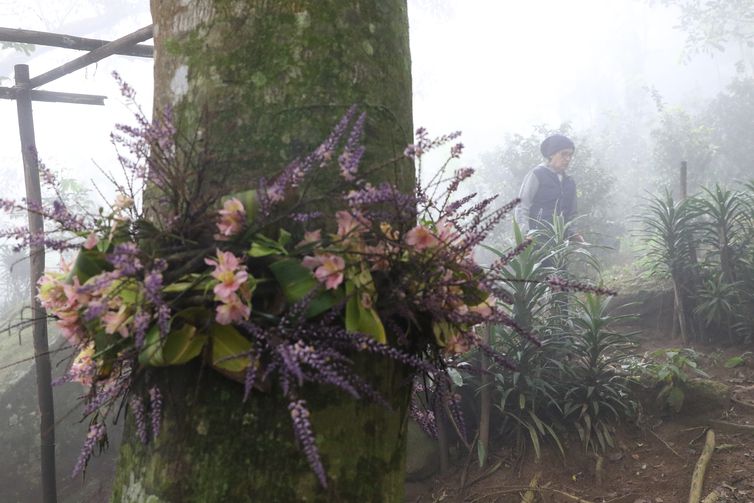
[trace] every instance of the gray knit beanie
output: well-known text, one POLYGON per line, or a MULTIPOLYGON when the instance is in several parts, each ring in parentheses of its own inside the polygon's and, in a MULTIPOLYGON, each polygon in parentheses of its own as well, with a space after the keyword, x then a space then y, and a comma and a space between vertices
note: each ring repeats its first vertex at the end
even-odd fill
POLYGON ((558 152, 565 149, 575 149, 575 146, 572 140, 561 134, 553 134, 545 139, 541 144, 540 149, 541 152, 544 157, 549 158, 556 154, 558 152))

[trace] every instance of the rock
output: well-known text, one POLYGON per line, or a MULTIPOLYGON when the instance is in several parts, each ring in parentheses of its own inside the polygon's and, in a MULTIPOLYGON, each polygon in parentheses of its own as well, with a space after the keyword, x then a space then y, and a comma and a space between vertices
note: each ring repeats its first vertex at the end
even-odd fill
POLYGON ((684 414, 716 414, 721 410, 727 409, 730 405, 731 401, 731 387, 721 382, 709 379, 699 378, 692 378, 686 384, 686 390, 682 409, 684 414))

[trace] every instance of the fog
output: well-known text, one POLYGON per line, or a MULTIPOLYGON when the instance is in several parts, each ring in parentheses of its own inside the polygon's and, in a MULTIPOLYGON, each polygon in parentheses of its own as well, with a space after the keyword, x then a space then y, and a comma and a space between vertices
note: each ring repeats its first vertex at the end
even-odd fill
MULTIPOLYGON (((559 126, 568 122, 576 132, 597 135, 600 126, 610 122, 610 114, 635 114, 638 106, 651 108, 650 90, 661 96, 666 105, 691 109, 726 88, 735 72, 736 50, 689 57, 684 52, 686 33, 679 29, 679 9, 637 0, 559 2, 552 0, 526 2, 413 0, 409 2, 414 90, 414 123, 438 134, 461 129, 466 150, 463 162, 481 168, 482 157, 504 146, 508 134, 529 135, 535 125, 559 126)), ((109 96, 105 107, 42 103, 34 104, 39 154, 50 167, 87 183, 98 166, 114 168, 114 155, 108 137, 114 123, 130 118, 110 73, 116 70, 137 89, 140 102, 147 110, 151 104, 151 60, 116 55, 43 87, 47 89, 109 96)), ((64 0, 53 4, 39 0, 1 3, 5 26, 113 40, 150 23, 147 0, 95 1, 64 0)), ((0 104, 2 112, 0 162, 6 188, 21 190, 21 170, 14 103, 4 99, 0 104)), ((10 47, 0 52, 0 76, 11 79, 15 63, 29 63, 32 77, 83 53, 59 48, 38 47, 28 56, 10 47)), ((651 128, 651 112, 642 117, 651 128)), ((494 162, 487 162, 483 169, 495 170, 494 162)), ((621 170, 617 164, 609 170, 621 170)), ((509 180, 515 186, 521 180, 509 180)))
MULTIPOLYGON (((626 266, 640 253, 631 219, 648 193, 677 188, 680 161, 688 161, 690 191, 712 183, 730 184, 752 176, 754 98, 751 35, 723 36, 734 29, 724 23, 711 45, 693 41, 695 24, 683 10, 684 0, 534 0, 522 1, 478 0, 408 0, 412 57, 414 127, 426 127, 433 136, 461 129, 465 152, 459 164, 478 169, 471 189, 486 195, 500 194, 502 203, 515 196, 526 172, 540 162, 539 142, 552 131, 561 131, 575 140, 577 153, 570 169, 576 180, 583 219, 578 225, 588 241, 610 247, 600 255, 607 266, 626 266)), ((132 114, 111 74, 116 71, 136 90, 139 102, 148 113, 152 102, 152 60, 116 55, 41 87, 47 90, 107 96, 105 107, 34 102, 37 149, 42 162, 65 178, 74 179, 100 205, 98 190, 108 197, 113 193, 100 170, 117 173, 119 166, 109 136, 116 123, 130 123, 132 114)), ((150 24, 149 0, 0 0, 2 26, 113 40, 150 24)), ((21 198, 25 194, 15 102, 0 99, 0 198, 21 198)), ((60 48, 0 44, 0 86, 13 86, 14 64, 29 64, 32 78, 84 53, 60 48)), ((0 271, 0 313, 17 303, 24 267, 0 271)), ((7 371, 9 358, 20 358, 30 353, 30 337, 23 338, 28 353, 13 352, 4 337, 0 339, 0 394, 23 373, 7 371)), ((495 235, 496 244, 510 244, 510 224, 504 223, 495 235)), ((435 155, 427 157, 424 170, 430 175, 443 159, 435 155)), ((0 248, 0 266, 7 268, 7 257, 6 248, 0 248)), ((1 216, 0 223, 11 224, 7 216, 1 216)))

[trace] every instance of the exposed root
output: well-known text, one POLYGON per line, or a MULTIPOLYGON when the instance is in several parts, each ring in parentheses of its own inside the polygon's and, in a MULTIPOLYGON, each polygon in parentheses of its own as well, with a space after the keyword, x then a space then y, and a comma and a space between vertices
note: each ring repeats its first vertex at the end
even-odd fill
POLYGON ((689 496, 688 503, 699 503, 701 499, 705 473, 715 448, 715 435, 714 431, 710 429, 707 433, 704 447, 695 467, 692 477, 689 496))

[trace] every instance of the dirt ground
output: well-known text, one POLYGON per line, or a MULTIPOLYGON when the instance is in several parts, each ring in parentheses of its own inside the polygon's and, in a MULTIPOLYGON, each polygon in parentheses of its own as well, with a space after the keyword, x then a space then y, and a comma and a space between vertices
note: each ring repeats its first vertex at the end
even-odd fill
MULTIPOLYGON (((670 416, 641 414, 636 423, 617 426, 615 448, 604 454, 602 480, 598 481, 596 475, 596 458, 584 453, 578 442, 571 441, 565 447, 565 460, 551 448, 537 464, 531 455, 519 455, 506 448, 494 452, 485 469, 479 470, 475 459, 458 458, 447 473, 420 482, 406 483, 406 501, 413 503, 458 502, 491 503, 520 502, 533 477, 539 473, 538 490, 530 502, 657 503, 678 503, 688 501, 691 478, 704 444, 706 432, 710 428, 715 432, 716 446, 705 476, 703 497, 715 490, 719 495, 717 502, 754 503, 754 358, 737 368, 725 368, 724 362, 754 348, 737 346, 719 349, 707 345, 689 345, 703 355, 699 360, 700 367, 714 379, 731 387, 734 399, 728 406, 698 406, 693 410, 670 416), (733 423, 745 426, 737 427, 725 423, 733 423)), ((640 352, 681 346, 679 341, 671 341, 666 336, 644 332, 640 339, 640 352)))

